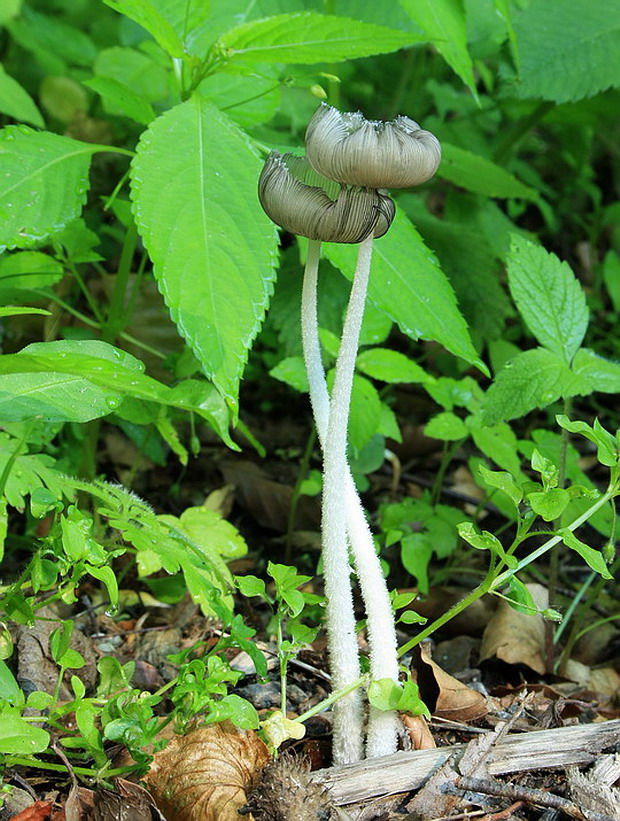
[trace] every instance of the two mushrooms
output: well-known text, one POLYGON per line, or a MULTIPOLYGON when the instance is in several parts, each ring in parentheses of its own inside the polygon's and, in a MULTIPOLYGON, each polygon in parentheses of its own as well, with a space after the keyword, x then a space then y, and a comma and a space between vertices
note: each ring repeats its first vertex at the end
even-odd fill
MULTIPOLYGON (((302 293, 302 339, 312 407, 323 455, 322 532, 327 631, 333 689, 343 695, 334 706, 334 763, 349 763, 363 758, 363 709, 349 558, 351 553, 366 611, 371 676, 374 681, 385 679, 398 682, 399 672, 395 625, 388 591, 370 529, 347 461, 347 428, 355 363, 368 283, 373 239, 385 235, 394 217, 396 207, 384 189, 416 186, 432 178, 441 160, 439 140, 408 117, 400 116, 391 122, 367 121, 360 112, 343 113, 323 103, 310 121, 305 136, 307 158, 273 152, 268 156, 259 181, 259 199, 264 210, 274 222, 291 233, 310 239, 302 293), (321 242, 359 243, 359 253, 330 397, 321 357, 317 313, 317 279, 321 242)), ((370 706, 366 751, 368 758, 395 753, 400 721, 395 711, 383 711, 370 706)))

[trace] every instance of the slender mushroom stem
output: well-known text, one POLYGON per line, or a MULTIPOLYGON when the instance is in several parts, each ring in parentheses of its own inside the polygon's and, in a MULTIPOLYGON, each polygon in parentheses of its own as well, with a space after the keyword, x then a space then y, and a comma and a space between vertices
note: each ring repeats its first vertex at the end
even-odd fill
MULTIPOLYGON (((368 523, 349 468, 346 462, 346 423, 360 328, 364 309, 373 240, 367 240, 367 248, 361 247, 355 281, 355 303, 353 288, 346 322, 347 334, 343 334, 341 352, 345 351, 345 339, 351 348, 344 366, 340 357, 337 369, 348 368, 348 375, 340 377, 349 381, 344 424, 344 446, 341 437, 339 458, 344 466, 343 486, 346 526, 368 618, 367 625, 371 657, 371 674, 374 679, 387 678, 398 679, 397 641, 389 595, 368 523)), ((304 280, 302 299, 302 338, 312 406, 322 449, 326 452, 330 415, 330 400, 321 358, 318 330, 317 301, 317 281, 321 242, 310 240, 304 280)), ((396 750, 399 723, 396 713, 381 711, 371 707, 367 745, 367 756, 372 757, 390 754, 396 750)), ((335 383, 333 397, 337 396, 335 383)))

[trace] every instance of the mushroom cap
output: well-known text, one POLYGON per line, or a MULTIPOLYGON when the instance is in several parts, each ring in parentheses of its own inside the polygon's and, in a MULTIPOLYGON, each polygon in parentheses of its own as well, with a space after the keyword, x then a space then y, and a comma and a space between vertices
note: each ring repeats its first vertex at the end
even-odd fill
POLYGON ((313 116, 307 128, 305 137, 307 157, 314 169, 323 176, 342 183, 372 188, 406 188, 421 184, 434 175, 441 161, 441 148, 438 140, 432 133, 424 130, 413 120, 402 115, 389 122, 366 120, 360 112, 341 112, 323 102, 313 116))
POLYGON ((326 242, 358 243, 370 236, 379 237, 386 233, 394 217, 395 209, 393 201, 386 195, 376 190, 346 186, 321 177, 311 166, 306 158, 274 151, 268 156, 259 179, 258 195, 263 209, 274 222, 291 233, 326 242))

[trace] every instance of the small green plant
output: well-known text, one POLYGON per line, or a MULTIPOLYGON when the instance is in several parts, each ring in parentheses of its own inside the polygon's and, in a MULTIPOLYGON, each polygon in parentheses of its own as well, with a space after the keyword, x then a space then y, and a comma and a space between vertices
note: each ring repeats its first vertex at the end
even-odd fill
POLYGON ((258 596, 273 609, 272 623, 275 628, 279 664, 280 686, 280 710, 285 716, 287 711, 287 671, 290 660, 296 657, 301 649, 314 641, 318 632, 318 628, 308 626, 301 621, 305 608, 323 602, 323 597, 298 589, 309 581, 312 577, 298 574, 294 567, 268 562, 267 573, 273 580, 274 586, 273 596, 268 592, 264 580, 252 575, 238 576, 235 581, 241 593, 246 596, 258 596))

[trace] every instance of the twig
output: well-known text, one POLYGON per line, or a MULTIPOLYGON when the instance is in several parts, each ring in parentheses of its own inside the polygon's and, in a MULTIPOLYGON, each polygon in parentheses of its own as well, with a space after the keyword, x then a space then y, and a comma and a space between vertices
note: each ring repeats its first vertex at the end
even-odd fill
POLYGON ((562 810, 566 814, 580 821, 615 821, 611 817, 591 810, 584 811, 572 801, 557 795, 538 789, 524 787, 510 783, 505 784, 492 779, 482 779, 465 776, 459 776, 455 782, 455 786, 461 791, 472 791, 505 798, 514 801, 520 801, 544 807, 562 810))

